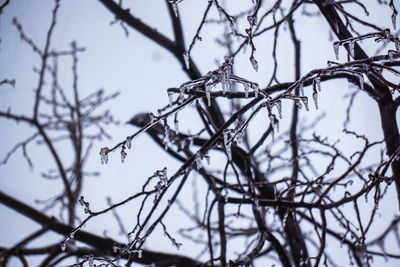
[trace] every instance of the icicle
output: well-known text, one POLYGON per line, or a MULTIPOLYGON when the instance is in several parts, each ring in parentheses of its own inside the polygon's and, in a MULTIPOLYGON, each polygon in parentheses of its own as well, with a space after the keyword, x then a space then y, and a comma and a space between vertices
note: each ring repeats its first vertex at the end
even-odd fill
POLYGON ((195 157, 195 159, 197 170, 200 170, 202 167, 201 158, 200 151, 197 151, 195 157))
POLYGON ((299 87, 300 95, 303 96, 304 96, 304 86, 302 82, 300 82, 299 87))
POLYGON ((178 7, 176 3, 172 3, 172 7, 176 18, 177 16, 178 18, 178 7))
POLYGON ((321 92, 321 87, 320 78, 318 75, 314 80, 316 87, 319 92, 321 92))
POLYGON ((165 148, 169 147, 170 143, 169 128, 169 127, 166 123, 165 126, 165 133, 163 141, 164 147, 165 145, 165 148))
POLYGON ((392 16, 391 17, 394 31, 395 29, 396 31, 396 13, 393 12, 392 16))
POLYGON ((366 250, 366 248, 365 244, 362 244, 357 247, 356 248, 356 253, 360 259, 363 267, 367 267, 369 266, 368 261, 366 250))
POLYGON ((287 217, 288 219, 289 212, 286 212, 284 215, 283 219, 282 220, 283 227, 286 227, 287 217))
POLYGON ((396 51, 391 50, 389 50, 388 53, 388 57, 391 63, 392 61, 393 63, 395 52, 396 51))
POLYGON ((399 39, 395 39, 395 45, 397 53, 400 53, 400 40, 399 39))
POLYGON ((210 91, 211 87, 210 89, 211 85, 210 84, 206 84, 205 86, 207 101, 208 107, 212 106, 211 105, 211 89, 210 91))
POLYGON ((209 155, 205 155, 204 158, 206 159, 207 163, 207 165, 210 165, 210 156, 209 155))
POLYGON ((333 46, 336 59, 337 60, 339 60, 339 49, 340 43, 336 41, 333 43, 333 46))
POLYGON ((305 107, 306 111, 309 111, 308 100, 309 99, 305 96, 303 97, 301 97, 301 99, 305 107))
POLYGON ((93 267, 94 265, 94 259, 92 255, 89 255, 88 261, 89 267, 93 267))
POLYGON ((363 90, 364 90, 364 78, 362 74, 360 76, 359 74, 359 79, 360 89, 363 90))
POLYGON ((229 137, 228 134, 229 130, 224 130, 223 135, 225 149, 228 156, 229 161, 233 160, 232 159, 231 144, 229 141, 229 137))
POLYGON ((257 73, 258 71, 258 63, 256 59, 252 56, 250 57, 250 61, 252 65, 252 66, 257 73))
POLYGON ((250 84, 246 83, 244 85, 245 94, 245 98, 248 98, 249 89, 249 85, 250 84))
POLYGON ((63 253, 66 249, 66 245, 65 242, 62 242, 61 245, 61 250, 63 253))
POLYGON ((318 110, 318 95, 317 91, 314 91, 312 95, 312 96, 314 103, 316 109, 318 110))
POLYGON ((147 115, 149 115, 150 123, 154 123, 157 119, 155 115, 151 112, 147 115))
POLYGON ((222 82, 221 80, 223 94, 227 93, 226 92, 228 87, 227 82, 223 77, 222 82))
POLYGON ((121 151, 121 161, 123 164, 125 159, 127 155, 127 154, 123 148, 121 151))
POLYGON ((100 154, 101 160, 101 164, 107 164, 108 162, 108 154, 110 151, 111 150, 107 147, 103 147, 102 149, 101 147, 100 154))
POLYGON ((384 29, 383 32, 384 35, 388 42, 389 40, 390 42, 390 29, 384 29))
POLYGON ((228 202, 228 192, 226 188, 224 188, 223 191, 224 201, 227 202, 228 202))
POLYGON ((231 32, 232 35, 236 35, 235 23, 234 19, 233 21, 229 23, 230 28, 231 32))
POLYGON ((275 104, 277 108, 280 120, 281 118, 282 120, 282 104, 280 100, 279 100, 275 102, 275 104))
POLYGON ((279 120, 276 119, 276 117, 274 117, 274 125, 275 127, 277 132, 279 133, 279 120))
POLYGON ((299 110, 303 109, 302 108, 302 105, 299 99, 296 99, 295 102, 296 105, 299 110))
POLYGON ((254 89, 255 93, 255 97, 258 97, 259 92, 259 88, 258 84, 253 84, 252 87, 254 89))
POLYGON ((133 137, 127 136, 125 143, 126 146, 129 150, 131 148, 131 144, 132 138, 133 137))
POLYGON ((177 116, 178 113, 175 113, 174 120, 174 127, 176 132, 179 132, 179 122, 177 116))
POLYGON ((168 92, 169 102, 169 106, 172 107, 173 103, 173 92, 169 91, 168 92))
POLYGON ((183 54, 184 61, 185 63, 186 69, 189 69, 190 65, 190 56, 188 52, 186 50, 183 54))
POLYGON ((255 20, 253 16, 249 15, 248 17, 247 15, 247 19, 249 23, 249 24, 251 28, 254 24, 255 26, 255 20))
POLYGON ((270 110, 268 110, 268 117, 272 125, 274 125, 275 121, 274 120, 274 116, 270 110))
POLYGON ((354 57, 354 41, 349 41, 348 46, 349 44, 349 49, 351 57, 355 58, 354 57))

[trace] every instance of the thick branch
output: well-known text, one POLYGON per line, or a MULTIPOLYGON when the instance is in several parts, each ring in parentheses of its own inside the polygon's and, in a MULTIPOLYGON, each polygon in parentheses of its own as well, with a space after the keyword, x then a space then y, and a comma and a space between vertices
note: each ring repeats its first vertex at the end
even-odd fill
MULTIPOLYGON (((33 208, 7 195, 0 191, 0 202, 12 209, 20 213, 41 225, 59 234, 66 236, 72 232, 74 228, 66 225, 58 221, 54 218, 51 218, 45 215, 33 208)), ((193 266, 202 266, 203 264, 187 257, 174 254, 169 254, 144 250, 141 258, 131 255, 122 255, 123 257, 132 259, 136 262, 144 264, 160 263, 164 264, 175 265, 180 267, 193 266)), ((114 251, 114 244, 123 248, 123 245, 109 238, 105 238, 80 230, 75 233, 74 239, 91 246, 104 255, 118 256, 114 251)))

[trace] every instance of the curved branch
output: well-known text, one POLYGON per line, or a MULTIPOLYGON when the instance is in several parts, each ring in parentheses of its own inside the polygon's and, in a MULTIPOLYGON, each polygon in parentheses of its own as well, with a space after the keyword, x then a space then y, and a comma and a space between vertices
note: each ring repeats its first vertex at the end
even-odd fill
MULTIPOLYGON (((49 217, 45 215, 33 208, 11 197, 0 191, 0 203, 2 203, 15 211, 20 213, 48 229, 65 236, 69 235, 74 228, 66 225, 58 221, 54 218, 49 217)), ((170 254, 145 250, 143 250, 142 257, 138 259, 137 255, 122 255, 122 258, 129 258, 138 263, 144 264, 159 263, 174 265, 174 264, 179 267, 192 266, 202 266, 203 264, 193 259, 175 254, 170 254)), ((98 236, 79 229, 74 236, 75 240, 82 242, 95 248, 100 254, 114 256, 118 256, 114 251, 114 247, 115 245, 123 247, 123 245, 111 239, 98 236)))

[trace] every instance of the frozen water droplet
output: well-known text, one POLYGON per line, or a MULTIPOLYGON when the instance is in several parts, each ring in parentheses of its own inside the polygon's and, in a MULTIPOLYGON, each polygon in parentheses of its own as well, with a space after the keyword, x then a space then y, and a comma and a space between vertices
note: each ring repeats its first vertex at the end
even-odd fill
POLYGON ((121 161, 123 164, 125 159, 127 155, 127 154, 123 148, 121 151, 121 161))
POLYGON ((210 84, 206 84, 205 86, 207 101, 209 108, 211 105, 211 86, 210 84))
POLYGON ((301 97, 301 99, 305 107, 306 111, 309 111, 308 100, 309 99, 305 96, 303 97, 301 97))
POLYGON ((246 83, 244 85, 245 94, 245 98, 248 98, 249 89, 249 85, 250 84, 246 83))
POLYGON ((173 92, 169 91, 168 91, 169 105, 171 108, 173 104, 173 92))
POLYGON ((195 157, 196 166, 198 170, 202 168, 201 157, 200 151, 197 151, 195 157))
POLYGON ((348 46, 349 44, 349 49, 351 57, 355 58, 354 57, 354 41, 350 40, 352 41, 349 41, 348 46))
POLYGON ((306 95, 304 93, 304 86, 302 82, 299 84, 299 88, 300 94, 302 96, 306 95))
POLYGON ((275 102, 275 104, 277 108, 280 120, 281 118, 282 120, 282 104, 280 100, 279 100, 275 102))
POLYGON ((362 74, 360 76, 359 74, 359 79, 360 89, 363 90, 364 90, 364 78, 362 74))
POLYGON ((339 60, 339 49, 340 43, 336 41, 333 43, 333 46, 336 59, 337 60, 339 60))
POLYGON ((108 162, 108 154, 110 151, 111 150, 107 147, 103 147, 102 149, 101 147, 100 154, 101 160, 101 164, 107 164, 108 162))
POLYGON ((131 147, 131 145, 132 137, 128 136, 126 139, 125 144, 128 149, 132 148, 131 147))
POLYGON ((257 73, 258 71, 258 63, 256 59, 252 56, 250 57, 250 61, 252 65, 252 66, 257 73))
POLYGON ((65 242, 62 242, 61 245, 61 251, 65 252, 64 251, 66 250, 66 246, 65 242))
POLYGON ((190 56, 188 52, 186 50, 183 54, 183 56, 185 64, 186 69, 189 69, 190 65, 190 56))
POLYGON ((318 95, 317 91, 314 91, 312 95, 312 96, 314 103, 316 109, 318 110, 318 95))
POLYGON ((320 78, 318 75, 314 80, 314 81, 316 85, 317 90, 320 92, 321 91, 321 87, 320 78))
POLYGON ((76 231, 74 231, 70 233, 69 237, 70 239, 74 239, 76 231))

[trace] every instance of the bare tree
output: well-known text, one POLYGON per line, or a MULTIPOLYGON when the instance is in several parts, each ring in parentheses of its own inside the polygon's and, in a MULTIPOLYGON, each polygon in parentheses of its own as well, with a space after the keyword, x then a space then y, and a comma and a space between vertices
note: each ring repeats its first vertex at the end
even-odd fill
MULTIPOLYGON (((128 137, 114 136, 107 147, 99 148, 99 141, 109 138, 107 127, 118 123, 103 105, 119 96, 101 89, 83 98, 78 81, 78 61, 85 49, 74 40, 67 51, 58 50, 52 42, 63 1, 55 0, 44 46, 30 36, 16 16, 12 22, 22 42, 40 57, 40 67, 34 70, 37 77, 30 114, 18 114, 10 110, 0 110, 0 117, 7 122, 20 122, 31 127, 32 134, 8 151, 4 151, 3 165, 20 150, 28 165, 34 165, 27 149, 35 144, 46 146, 55 168, 42 171, 42 178, 62 181, 62 187, 49 198, 34 205, 25 203, 8 193, 0 191, 0 203, 42 226, 20 240, 9 241, 10 245, 0 248, 0 263, 5 267, 12 261, 28 267, 31 256, 40 256, 40 266, 70 265, 75 266, 113 266, 142 264, 150 266, 332 266, 344 265, 371 266, 381 259, 394 263, 400 258, 399 208, 400 202, 400 140, 398 127, 400 42, 396 29, 397 11, 394 1, 322 0, 263 1, 257 0, 243 2, 216 0, 202 1, 201 20, 195 25, 186 24, 182 10, 187 10, 194 2, 189 0, 159 1, 168 13, 173 32, 172 39, 141 20, 135 12, 135 5, 128 1, 98 0, 99 4, 116 18, 111 24, 118 24, 128 36, 130 31, 137 31, 174 56, 187 76, 187 81, 172 88, 160 88, 167 92, 170 104, 160 107, 156 115, 150 111, 128 115, 125 119, 133 131, 128 137), (123 163, 131 154, 143 152, 131 149, 137 136, 147 135, 180 164, 176 169, 166 166, 148 177, 140 177, 141 189, 114 203, 109 197, 107 208, 93 210, 93 203, 82 194, 87 177, 101 174, 86 171, 85 165, 89 157, 100 155, 100 163, 107 164, 110 158, 120 158, 123 163), (340 136, 325 134, 321 126, 326 120, 319 99, 330 86, 346 98, 335 107, 345 113, 345 120, 341 121, 340 136), (367 111, 355 112, 360 95, 372 101, 379 109, 379 134, 384 138, 379 140, 374 132, 357 131, 353 125, 367 111), (113 214, 126 241, 118 241, 118 237, 94 234, 82 228, 109 213, 113 214), (202 56, 217 60, 217 67, 202 73, 196 63, 196 49, 207 45, 202 40, 218 32, 216 43, 223 49, 202 56), (161 233, 178 249, 187 241, 195 248, 191 255, 175 252, 157 252, 154 237, 161 233), (303 53, 328 44, 337 61, 329 60, 325 66, 314 65, 313 55, 303 53), (315 19, 328 29, 325 36, 304 37, 300 28, 315 19), (64 86, 59 75, 59 64, 66 64, 64 58, 71 59, 72 86, 64 86), (118 211, 129 203, 136 203, 135 222, 128 224, 124 218, 132 215, 118 211), (180 210, 191 221, 191 225, 180 224, 169 214, 180 210), (379 10, 391 15, 387 20, 378 22, 368 14, 379 10), (244 77, 243 65, 252 67, 258 78, 252 79, 244 77), (181 192, 194 180, 192 200, 181 192), (37 241, 50 231, 58 234, 56 239, 37 241), (195 32, 189 39, 183 33, 189 29, 195 32), (268 62, 261 61, 261 53, 268 54, 268 62), (384 218, 380 217, 382 208, 386 210, 384 218), (201 125, 191 122, 196 117, 201 125)), ((10 77, 1 77, 0 87, 18 86, 18 81, 10 77)), ((0 14, 6 13, 10 3, 6 0, 0 7, 0 14)))

